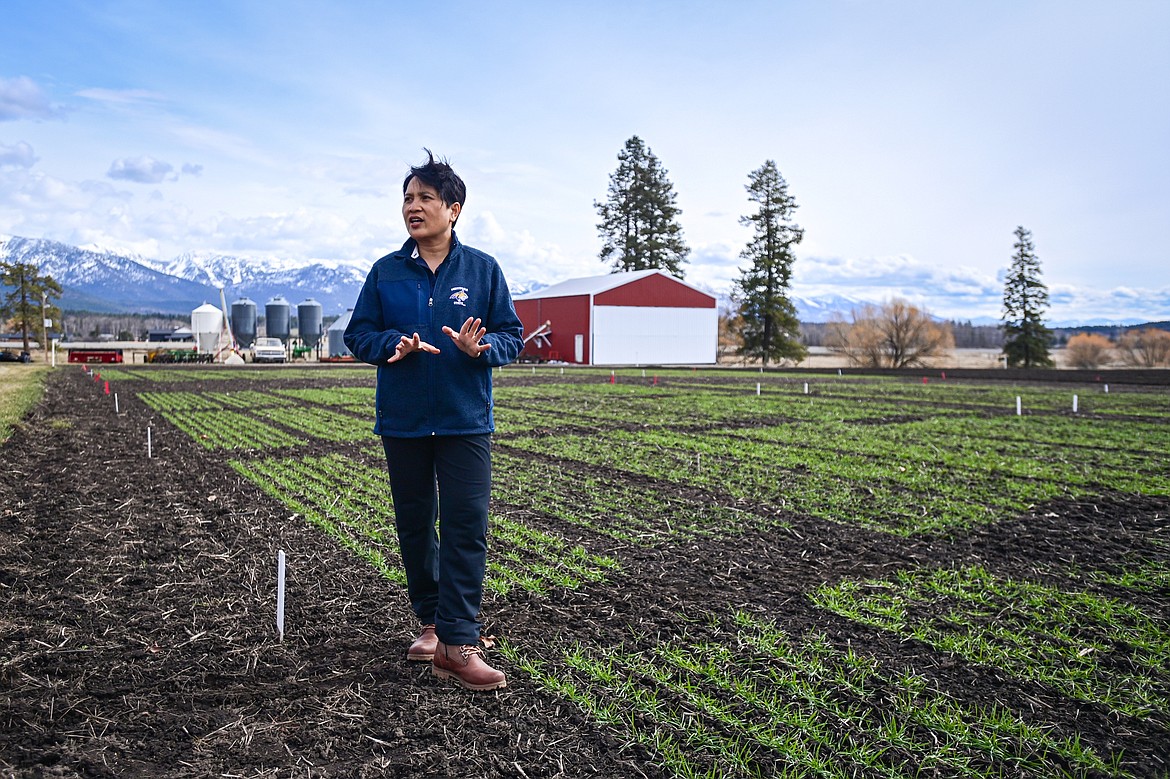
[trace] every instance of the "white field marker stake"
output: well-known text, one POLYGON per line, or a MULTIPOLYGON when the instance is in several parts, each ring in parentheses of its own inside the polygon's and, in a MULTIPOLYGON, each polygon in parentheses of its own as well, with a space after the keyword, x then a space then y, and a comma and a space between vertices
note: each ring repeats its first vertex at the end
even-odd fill
POLYGON ((1016 412, 1017 416, 1022 415, 1022 404, 1021 397, 1017 395, 1016 402, 1016 412))
POLYGON ((1073 414, 1077 413, 1078 409, 1078 397, 1075 393, 1073 396, 1072 408, 1073 414))
POLYGON ((758 381, 757 383, 756 392, 757 396, 761 396, 761 385, 758 381))
POLYGON ((806 381, 804 384, 804 394, 809 394, 809 385, 806 381))
POLYGON ((1104 387, 1104 392, 1107 394, 1109 392, 1109 388, 1108 384, 1105 384, 1104 387))
POLYGON ((115 411, 116 414, 120 413, 118 395, 117 393, 114 393, 114 397, 115 411))
POLYGON ((147 454, 149 460, 152 456, 152 445, 151 428, 152 427, 148 426, 147 431, 147 448, 148 452, 147 454))
POLYGON ((276 614, 276 625, 280 640, 283 641, 284 635, 285 584, 286 556, 284 550, 279 550, 277 564, 277 591, 276 614))
POLYGON ((701 452, 696 454, 696 472, 701 474, 701 452))

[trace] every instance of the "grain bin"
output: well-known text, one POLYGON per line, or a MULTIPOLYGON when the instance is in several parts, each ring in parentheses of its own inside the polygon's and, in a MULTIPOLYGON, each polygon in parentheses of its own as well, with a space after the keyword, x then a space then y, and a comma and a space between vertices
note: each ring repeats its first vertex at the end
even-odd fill
POLYGON ((191 312, 191 329, 195 336, 198 351, 202 353, 210 353, 216 350, 223 327, 223 311, 207 302, 191 312))
POLYGON ((250 348, 254 342, 257 334, 257 323, 258 311, 256 303, 246 297, 242 297, 231 304, 231 324, 233 333, 240 348, 250 348))
POLYGON ((277 295, 266 303, 266 325, 265 330, 268 337, 278 338, 287 345, 290 335, 290 304, 283 296, 277 295))
POLYGON ((298 331, 299 337, 305 346, 311 348, 316 348, 323 334, 323 312, 322 305, 310 297, 297 305, 298 325, 298 331))
POLYGON ((327 336, 328 354, 330 358, 352 357, 352 353, 344 343, 344 332, 350 321, 354 309, 350 308, 333 323, 328 329, 327 336))

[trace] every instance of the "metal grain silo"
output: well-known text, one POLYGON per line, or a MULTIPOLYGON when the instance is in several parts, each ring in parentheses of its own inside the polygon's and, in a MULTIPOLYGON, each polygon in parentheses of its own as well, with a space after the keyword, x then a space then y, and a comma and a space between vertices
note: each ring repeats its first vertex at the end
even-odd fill
POLYGON ((328 357, 333 358, 352 356, 351 352, 344 342, 344 332, 350 321, 354 309, 350 308, 330 326, 327 333, 328 357))
POLYGON ((223 326, 223 312, 218 308, 208 303, 204 304, 193 310, 191 314, 191 329, 195 336, 198 351, 202 353, 215 352, 223 326))
POLYGON ((316 348, 323 334, 323 309, 321 304, 310 297, 297 305, 298 325, 298 331, 299 337, 304 345, 310 348, 316 348))
POLYGON ((265 309, 266 325, 265 330, 268 337, 278 338, 287 345, 290 335, 290 314, 291 308, 289 302, 282 296, 278 295, 266 303, 265 309))
POLYGON ((250 348, 254 342, 257 334, 257 325, 258 311, 256 303, 245 297, 243 297, 232 303, 230 319, 233 333, 240 348, 250 348))

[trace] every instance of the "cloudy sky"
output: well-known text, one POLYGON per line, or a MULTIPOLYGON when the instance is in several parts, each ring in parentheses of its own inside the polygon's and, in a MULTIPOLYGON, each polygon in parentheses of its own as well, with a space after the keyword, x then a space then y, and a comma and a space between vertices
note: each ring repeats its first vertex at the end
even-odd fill
POLYGON ((369 263, 405 239, 399 212, 402 175, 430 149, 452 161, 469 185, 460 238, 497 256, 511 279, 549 282, 602 273, 596 211, 625 140, 638 134, 663 163, 675 188, 690 257, 686 279, 721 293, 732 288, 748 233, 738 218, 752 210, 744 189, 749 173, 771 158, 787 180, 806 234, 794 268, 794 295, 884 300, 897 295, 956 318, 997 317, 1016 225, 1030 229, 1052 297, 1051 320, 1170 319, 1170 2, 994 0, 808 0, 804 2, 488 2, 406 3, 342 0, 327 3, 220 0, 6 0, 0 63, 0 233, 129 251, 164 260, 189 251, 369 263))

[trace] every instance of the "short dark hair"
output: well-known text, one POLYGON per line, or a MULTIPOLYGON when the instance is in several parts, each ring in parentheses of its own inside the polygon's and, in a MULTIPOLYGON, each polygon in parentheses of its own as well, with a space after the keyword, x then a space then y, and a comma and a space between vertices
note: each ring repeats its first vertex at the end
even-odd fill
POLYGON ((466 187, 463 181, 445 159, 436 160, 429 149, 424 148, 428 156, 428 160, 425 164, 418 166, 412 166, 403 183, 404 196, 411 179, 417 177, 424 183, 432 187, 437 191, 445 205, 449 207, 455 203, 460 203, 461 207, 465 206, 466 187))

